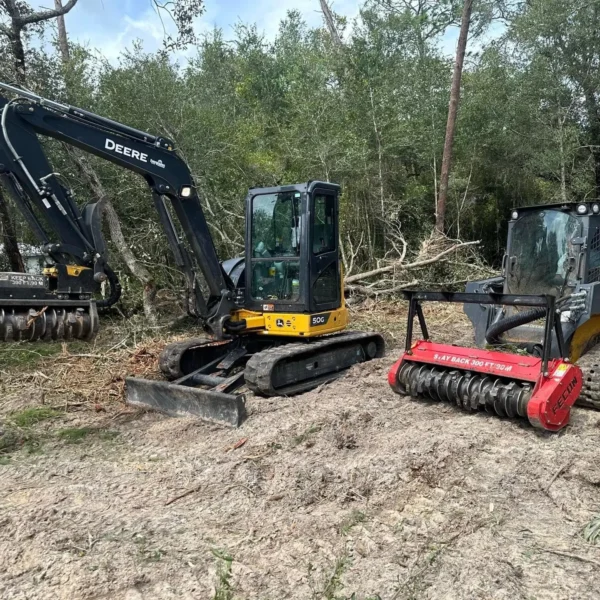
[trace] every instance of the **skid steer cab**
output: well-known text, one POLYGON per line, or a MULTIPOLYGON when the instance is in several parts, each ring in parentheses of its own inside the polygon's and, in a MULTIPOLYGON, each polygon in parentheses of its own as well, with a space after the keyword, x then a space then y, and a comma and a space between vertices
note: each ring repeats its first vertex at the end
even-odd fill
MULTIPOLYGON (((512 210, 508 227, 507 249, 503 261, 502 276, 467 284, 466 291, 473 293, 498 292, 515 295, 550 295, 555 297, 568 358, 575 363, 600 342, 600 202, 526 207, 512 210)), ((542 309, 471 304, 465 306, 465 311, 474 326, 476 344, 481 347, 487 345, 509 344, 535 356, 540 356, 543 350, 541 317, 542 309)), ((556 359, 560 354, 557 338, 554 334, 551 341, 550 356, 556 359)))

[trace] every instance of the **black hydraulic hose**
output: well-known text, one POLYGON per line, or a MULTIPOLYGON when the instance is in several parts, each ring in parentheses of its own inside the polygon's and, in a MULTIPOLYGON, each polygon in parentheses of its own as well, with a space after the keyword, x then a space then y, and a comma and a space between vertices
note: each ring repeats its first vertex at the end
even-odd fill
POLYGON ((121 285, 117 276, 111 268, 107 265, 104 266, 104 271, 107 276, 110 287, 110 294, 107 298, 97 301, 97 307, 100 309, 105 309, 109 308, 118 302, 122 293, 121 285))
POLYGON ((238 322, 234 322, 228 319, 224 325, 227 332, 234 334, 239 333, 245 329, 247 325, 246 320, 244 319, 238 322))
POLYGON ((502 334, 509 330, 529 323, 544 317, 546 314, 546 308, 533 308, 500 320, 490 326, 486 333, 486 341, 491 345, 497 345, 501 342, 499 339, 502 334))

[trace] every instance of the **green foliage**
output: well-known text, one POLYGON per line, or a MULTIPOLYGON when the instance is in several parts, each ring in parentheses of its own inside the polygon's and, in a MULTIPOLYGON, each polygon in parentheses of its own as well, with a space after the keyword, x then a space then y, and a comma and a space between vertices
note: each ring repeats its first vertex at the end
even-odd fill
POLYGON ((355 526, 365 522, 368 516, 363 512, 359 510, 353 510, 344 520, 340 526, 340 531, 344 536, 348 535, 355 526))
POLYGON ((232 582, 232 571, 233 557, 223 550, 217 549, 210 550, 217 560, 217 581, 215 587, 215 593, 212 600, 233 600, 234 592, 232 582))
POLYGON ((592 544, 597 544, 600 539, 600 515, 597 515, 588 523, 583 532, 583 536, 586 541, 592 544))
MULTIPOLYGON (((251 24, 238 24, 230 41, 219 29, 205 34, 186 64, 177 64, 166 50, 148 54, 139 43, 125 50, 115 65, 89 49, 71 43, 71 62, 66 66, 44 45, 30 43, 28 69, 37 90, 50 98, 78 105, 134 127, 170 137, 192 169, 221 258, 239 255, 243 250, 244 196, 249 187, 316 179, 335 181, 342 185, 341 236, 346 256, 354 256, 355 271, 375 266, 384 256, 393 257, 392 233, 400 231, 409 244, 409 255, 418 252, 420 240, 432 230, 453 62, 439 47, 448 27, 459 22, 463 0, 425 0, 418 2, 365 0, 359 18, 346 31, 343 46, 337 47, 325 27, 309 28, 296 10, 289 12, 272 39, 267 39, 251 24)), ((504 252, 507 214, 512 206, 596 197, 600 186, 600 49, 598 2, 579 4, 564 0, 533 0, 528 3, 505 0, 478 0, 475 4, 473 35, 464 75, 446 221, 450 236, 483 240, 486 258, 497 262, 504 252), (495 30, 496 40, 480 36, 495 30)), ((92 156, 91 161, 119 212, 126 238, 136 256, 151 270, 159 287, 178 291, 183 285, 142 179, 92 156)), ((73 187, 81 204, 89 201, 89 190, 60 145, 51 143, 47 145, 56 169, 73 187)), ((138 309, 142 293, 113 247, 110 259, 121 277, 129 308, 138 309)), ((201 11, 201 4, 182 2, 182 10, 201 11)), ((25 223, 18 223, 20 239, 30 239, 25 223)), ((185 27, 178 30, 184 41, 193 33, 185 27)), ((341 32, 348 23, 335 16, 341 32)))
POLYGON ((12 345, 9 347, 0 348, 0 368, 13 368, 19 366, 30 368, 37 362, 47 357, 55 355, 62 351, 61 345, 55 344, 50 344, 43 342, 37 342, 21 345, 12 345))
POLYGON ((11 413, 10 418, 18 427, 24 428, 28 428, 41 422, 47 420, 54 419, 60 416, 62 413, 48 407, 34 407, 11 413))

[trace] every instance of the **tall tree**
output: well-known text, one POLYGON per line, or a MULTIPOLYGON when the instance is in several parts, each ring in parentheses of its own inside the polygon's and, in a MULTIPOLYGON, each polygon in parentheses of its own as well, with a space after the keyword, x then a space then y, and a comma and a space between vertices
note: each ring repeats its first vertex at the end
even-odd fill
MULTIPOLYGON (((586 143, 582 149, 591 160, 593 167, 594 197, 600 197, 600 35, 600 2, 596 0, 531 0, 521 6, 521 10, 511 27, 510 38, 515 42, 523 60, 532 65, 542 62, 548 64, 548 69, 560 83, 571 89, 573 112, 577 114, 579 125, 586 138, 586 143)), ((553 93, 545 102, 557 105, 556 99, 553 93)), ((557 115, 559 127, 563 116, 557 115)))
POLYGON ((34 10, 27 4, 18 0, 0 0, 0 14, 4 13, 7 22, 0 24, 0 33, 8 39, 14 61, 14 69, 16 82, 21 85, 25 85, 26 77, 25 47, 23 40, 23 33, 29 28, 66 14, 74 8, 79 0, 69 0, 65 5, 51 9, 34 10))
POLYGON ((448 196, 449 179, 452 160, 452 154, 460 96, 461 82, 473 6, 473 0, 465 0, 463 11, 451 89, 446 134, 440 180, 440 188, 436 212, 436 228, 438 232, 444 233, 447 198, 448 196))
MULTIPOLYGON (((53 10, 44 9, 36 11, 32 9, 25 3, 18 0, 0 0, 0 14, 4 14, 7 22, 0 24, 0 35, 4 36, 8 43, 13 61, 13 72, 16 83, 24 86, 26 82, 26 72, 25 49, 23 38, 24 32, 29 28, 37 26, 44 22, 67 13, 75 6, 78 0, 69 0, 67 4, 53 10)), ((9 211, 4 191, 0 189, 0 223, 2 227, 2 235, 6 252, 12 269, 16 271, 24 271, 24 264, 16 240, 16 229, 9 211)))

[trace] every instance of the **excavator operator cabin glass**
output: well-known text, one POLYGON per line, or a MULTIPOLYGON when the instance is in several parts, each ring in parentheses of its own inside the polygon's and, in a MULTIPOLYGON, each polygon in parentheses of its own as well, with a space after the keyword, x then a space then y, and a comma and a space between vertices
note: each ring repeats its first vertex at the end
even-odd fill
POLYGON ((316 255, 325 253, 335 251, 336 247, 335 234, 335 197, 332 195, 319 194, 315 196, 314 205, 313 244, 313 253, 316 255))
POLYGON ((581 223, 576 217, 562 211, 546 209, 538 212, 530 212, 523 215, 513 226, 507 273, 508 292, 512 294, 546 294, 563 297, 569 286, 574 284, 576 276, 575 269, 578 251, 572 240, 580 235, 581 223))
POLYGON ((255 196, 252 200, 251 242, 252 248, 252 275, 251 294, 254 299, 265 301, 278 301, 294 302, 300 299, 300 230, 301 196, 300 192, 284 192, 286 193, 263 194, 255 196))

